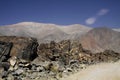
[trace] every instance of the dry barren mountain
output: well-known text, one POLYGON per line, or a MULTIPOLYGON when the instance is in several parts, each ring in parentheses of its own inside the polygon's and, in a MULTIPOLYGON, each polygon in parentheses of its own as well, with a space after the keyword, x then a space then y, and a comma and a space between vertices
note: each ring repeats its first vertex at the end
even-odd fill
POLYGON ((107 28, 97 28, 93 29, 89 27, 87 27, 83 25, 76 24, 72 25, 66 25, 62 26, 64 25, 48 24, 41 23, 29 22, 20 22, 22 23, 12 24, 14 25, 9 25, 1 27, 0 28, 0 34, 3 35, 12 36, 10 35, 15 36, 19 36, 32 37, 37 38, 37 39, 39 43, 43 43, 44 41, 44 43, 49 42, 54 40, 55 41, 68 40, 66 39, 76 40, 80 40, 84 48, 93 51, 91 52, 96 52, 103 51, 105 49, 109 49, 113 50, 117 52, 120 52, 120 34, 119 29, 112 29, 114 30, 107 28))
POLYGON ((81 42, 84 48, 91 50, 93 52, 97 52, 102 51, 106 49, 115 50, 113 51, 120 52, 120 32, 117 32, 111 29, 107 28, 95 28, 91 30, 89 32, 81 38, 81 42))
POLYGON ((20 23, 11 25, 3 26, 5 27, 0 27, 0 33, 4 35, 10 36, 13 35, 11 36, 15 35, 13 36, 19 36, 32 37, 37 38, 40 43, 43 42, 48 42, 53 40, 55 41, 59 41, 67 39, 72 39, 80 37, 81 35, 89 31, 91 28, 81 25, 75 24, 76 25, 63 26, 52 24, 34 23, 36 22, 22 22, 20 23))
POLYGON ((119 63, 112 63, 118 61, 120 58, 120 32, 115 30, 116 29, 111 29, 103 27, 99 28, 94 28, 94 29, 81 25, 77 24, 73 25, 64 26, 52 24, 48 24, 29 22, 23 22, 21 23, 0 27, 0 53, 1 51, 0 57, 1 55, 0 62, 1 60, 0 67, 0 80, 19 80, 17 79, 31 80, 35 79, 42 80, 60 80, 60 78, 62 78, 61 80, 69 80, 67 79, 76 80, 86 80, 90 79, 95 80, 120 80, 119 73, 120 72, 118 68, 119 63), (97 65, 93 66, 93 68, 87 66, 94 64, 100 63, 102 62, 111 62, 111 64, 102 64, 101 66, 97 65), (73 73, 77 73, 67 78, 64 78, 64 77, 73 73), (114 75, 110 74, 106 74, 112 72, 116 72, 114 75), (17 37, 19 36, 25 36, 23 37, 17 37), (39 42, 41 44, 38 44, 38 40, 39 42), (61 42, 56 42, 56 41, 60 41, 61 42), (46 43, 46 42, 50 42, 51 43, 46 43), (33 38, 29 38, 31 37, 35 37, 33 38), (83 69, 88 68, 85 70, 83 69), (8 36, 3 36, 6 35, 8 36), (67 40, 70 39, 72 40, 67 40), (80 71, 82 72, 77 72, 80 71), (102 73, 104 72, 105 74, 102 73))
POLYGON ((85 25, 75 24, 73 25, 71 25, 60 27, 61 30, 68 34, 69 34, 68 40, 69 39, 70 39, 74 40, 75 38, 75 40, 80 38, 80 37, 86 33, 90 30, 92 29, 92 28, 84 26, 85 25))

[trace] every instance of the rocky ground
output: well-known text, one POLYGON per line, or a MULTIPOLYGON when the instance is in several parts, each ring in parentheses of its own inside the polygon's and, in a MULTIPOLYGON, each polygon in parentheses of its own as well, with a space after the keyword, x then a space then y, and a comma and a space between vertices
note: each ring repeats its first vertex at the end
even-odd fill
POLYGON ((79 41, 64 40, 60 42, 55 43, 57 42, 52 41, 49 43, 43 43, 39 45, 38 44, 37 40, 32 38, 16 37, 11 37, 3 36, 5 37, 0 37, 0 57, 1 55, 0 62, 1 60, 0 67, 0 73, 1 80, 58 80, 71 74, 73 74, 81 70, 86 68, 89 65, 96 64, 102 62, 115 62, 119 60, 120 58, 120 54, 110 50, 107 50, 103 52, 97 53, 94 54, 89 51, 82 48, 82 46, 79 41))

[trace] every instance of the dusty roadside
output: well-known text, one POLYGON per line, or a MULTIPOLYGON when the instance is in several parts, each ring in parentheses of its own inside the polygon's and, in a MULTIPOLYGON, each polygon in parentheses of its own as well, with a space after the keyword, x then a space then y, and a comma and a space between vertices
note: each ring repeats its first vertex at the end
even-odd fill
POLYGON ((120 66, 119 68, 120 64, 120 61, 119 61, 115 63, 102 63, 95 65, 90 66, 84 70, 80 71, 79 72, 69 76, 65 78, 60 79, 63 80, 120 80, 120 66))

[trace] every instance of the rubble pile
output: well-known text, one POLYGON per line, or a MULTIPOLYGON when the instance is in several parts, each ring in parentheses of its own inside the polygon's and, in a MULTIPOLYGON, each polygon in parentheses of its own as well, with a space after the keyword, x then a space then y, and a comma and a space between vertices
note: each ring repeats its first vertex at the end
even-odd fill
POLYGON ((79 71, 79 70, 84 69, 89 65, 94 64, 101 62, 114 62, 120 59, 120 54, 110 50, 107 50, 103 52, 94 54, 89 51, 82 48, 82 46, 79 41, 64 40, 60 42, 55 43, 57 42, 52 41, 49 43, 42 43, 39 45, 38 46, 37 40, 33 38, 15 37, 16 36, 9 37, 11 36, 7 37, 3 36, 5 37, 0 37, 0 62, 0 80, 41 80, 58 80, 61 78, 69 75, 79 71))

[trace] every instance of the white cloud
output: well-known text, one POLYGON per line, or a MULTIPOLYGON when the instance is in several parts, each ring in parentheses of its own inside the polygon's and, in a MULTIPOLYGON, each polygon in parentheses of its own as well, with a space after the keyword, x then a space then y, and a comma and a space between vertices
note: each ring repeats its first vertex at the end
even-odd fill
POLYGON ((86 21, 85 21, 87 25, 90 25, 95 23, 96 22, 96 18, 95 17, 91 17, 91 18, 86 19, 86 21))
POLYGON ((97 14, 92 17, 89 18, 85 20, 85 22, 87 25, 91 25, 95 23, 98 18, 108 13, 110 11, 107 9, 103 9, 99 10, 97 14))
POLYGON ((97 15, 100 16, 107 14, 109 11, 108 9, 101 9, 98 13, 97 15))

